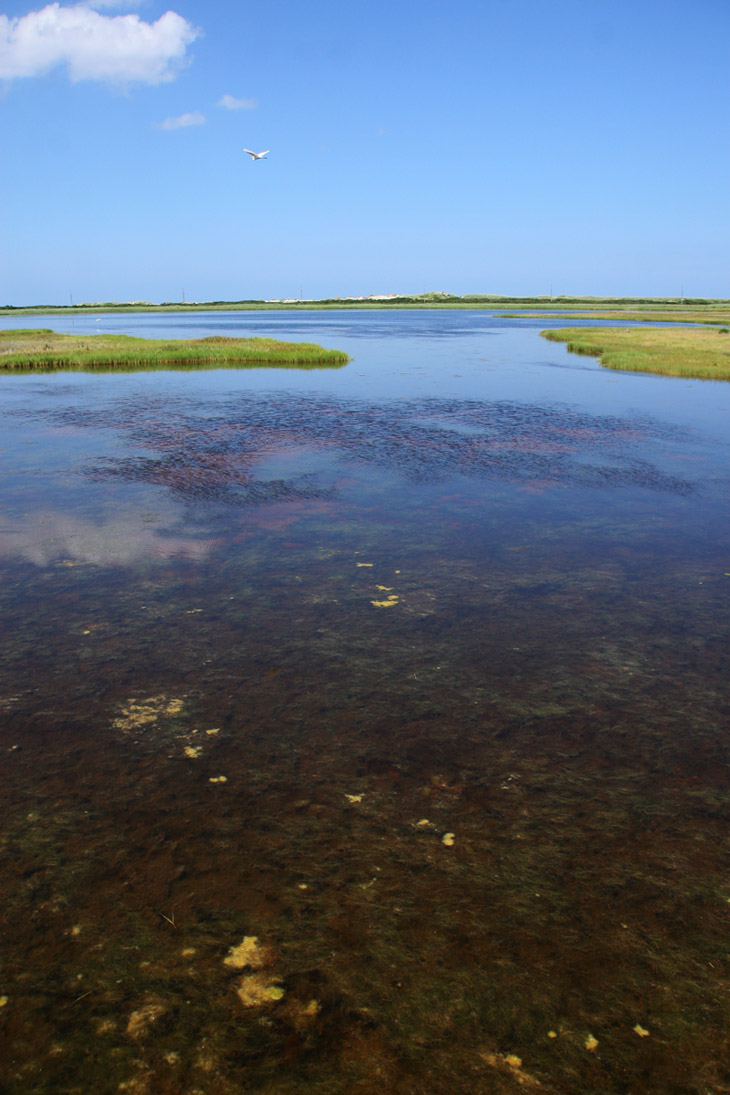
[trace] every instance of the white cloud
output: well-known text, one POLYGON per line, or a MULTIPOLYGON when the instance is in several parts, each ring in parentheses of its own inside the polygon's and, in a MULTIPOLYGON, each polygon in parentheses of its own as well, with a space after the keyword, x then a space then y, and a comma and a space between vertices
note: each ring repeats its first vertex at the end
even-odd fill
POLYGON ((206 120, 205 116, 199 111, 182 113, 180 116, 166 118, 163 122, 157 123, 156 127, 165 130, 171 130, 204 124, 206 120))
POLYGON ((67 65, 71 81, 98 80, 125 85, 131 83, 159 84, 174 79, 189 44, 201 33, 181 16, 169 10, 154 23, 146 23, 136 14, 110 16, 101 14, 84 4, 63 7, 58 3, 53 3, 17 19, 0 14, 0 78, 10 79, 43 75, 59 65, 67 65))
POLYGON ((256 99, 241 98, 237 98, 227 93, 220 98, 216 105, 224 108, 228 110, 244 110, 255 109, 257 105, 256 99))

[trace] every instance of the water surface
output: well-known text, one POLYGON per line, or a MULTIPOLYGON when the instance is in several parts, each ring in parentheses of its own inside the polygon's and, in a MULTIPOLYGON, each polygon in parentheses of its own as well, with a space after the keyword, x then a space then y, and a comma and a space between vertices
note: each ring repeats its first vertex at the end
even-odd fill
POLYGON ((72 373, 1 377, 3 474, 0 519, 3 795, 0 1079, 9 1093, 118 1092, 150 1093, 451 1092, 720 1092, 728 1088, 730 860, 728 849, 729 384, 608 372, 538 335, 546 320, 504 320, 476 310, 114 316, 16 318, 15 325, 167 337, 259 334, 316 341, 352 354, 346 368, 72 373))

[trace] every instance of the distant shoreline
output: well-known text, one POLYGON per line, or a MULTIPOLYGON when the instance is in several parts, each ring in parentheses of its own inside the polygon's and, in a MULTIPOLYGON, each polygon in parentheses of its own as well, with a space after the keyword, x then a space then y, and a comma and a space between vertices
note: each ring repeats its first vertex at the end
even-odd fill
POLYGON ((177 313, 249 311, 370 310, 395 309, 492 309, 521 307, 553 310, 581 306, 592 308, 652 308, 663 307, 675 309, 706 307, 728 307, 730 300, 717 298, 597 297, 560 296, 556 297, 525 297, 476 295, 454 296, 446 294, 427 294, 420 296, 393 296, 373 298, 324 298, 320 300, 262 300, 152 303, 144 301, 83 303, 63 305, 0 306, 0 316, 43 314, 75 315, 109 313, 177 313))

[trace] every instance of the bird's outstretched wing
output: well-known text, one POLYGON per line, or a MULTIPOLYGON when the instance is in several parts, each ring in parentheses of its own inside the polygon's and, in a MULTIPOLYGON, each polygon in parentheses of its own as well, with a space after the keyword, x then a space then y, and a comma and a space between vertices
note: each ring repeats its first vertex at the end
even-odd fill
POLYGON ((256 153, 248 149, 244 148, 243 151, 250 155, 255 159, 256 157, 256 153))

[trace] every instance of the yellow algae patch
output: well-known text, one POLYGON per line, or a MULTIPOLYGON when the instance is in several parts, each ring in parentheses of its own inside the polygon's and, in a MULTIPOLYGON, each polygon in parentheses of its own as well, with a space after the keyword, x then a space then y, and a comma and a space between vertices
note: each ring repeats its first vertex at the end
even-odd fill
POLYGON ((591 1033, 587 1038, 584 1044, 586 1049, 590 1052, 596 1051, 595 1050, 599 1044, 597 1040, 591 1033))
POLYGON ((559 1036, 555 1030, 551 1030, 547 1032, 547 1037, 551 1039, 555 1039, 559 1036))
POLYGON ((242 977, 236 990, 238 996, 245 1007, 256 1007, 281 1000, 285 994, 283 988, 271 980, 266 973, 255 973, 242 977))
POLYGON ((372 567, 375 565, 371 563, 357 562, 356 565, 358 567, 372 567))
POLYGON ((194 956, 196 953, 196 949, 192 947, 185 947, 181 952, 181 956, 188 958, 194 956))
POLYGON ((184 749, 184 755, 189 758, 194 759, 198 758, 202 752, 202 747, 198 746, 186 746, 184 749))
POLYGON ((221 729, 217 728, 213 728, 206 731, 207 736, 208 735, 215 735, 219 733, 221 729))
POLYGON ((215 783, 223 783, 227 782, 227 778, 224 774, 216 777, 210 777, 208 782, 215 783))
POLYGON ((393 594, 385 600, 380 601, 376 600, 371 600, 371 604, 376 607, 392 607, 397 604, 399 599, 398 596, 393 594))
POLYGON ((158 1001, 152 1001, 141 1008, 131 1013, 127 1026, 127 1034, 133 1037, 138 1037, 143 1036, 148 1032, 148 1028, 162 1016, 167 1011, 167 1007, 162 1003, 158 1001))
POLYGON ((0 1007, 6 1007, 9 1001, 9 997, 7 995, 3 995, 1 996, 0 997, 0 1007))
POLYGON ((270 948, 259 943, 258 936, 246 936, 239 945, 230 948, 227 956, 223 961, 226 966, 235 969, 242 969, 246 967, 256 970, 262 969, 273 961, 273 955, 270 948))
POLYGON ((386 592, 390 592, 395 588, 393 587, 387 587, 383 585, 376 584, 376 588, 380 591, 386 592))
POLYGON ((157 700, 152 699, 139 703, 130 703, 121 710, 121 714, 114 722, 114 728, 125 730, 132 730, 156 722, 160 713, 160 701, 165 699, 161 697, 157 700))
POLYGON ((304 1030, 311 1026, 318 1016, 321 1009, 320 1004, 315 998, 306 1003, 290 999, 285 1006, 285 1014, 297 1029, 304 1030))
POLYGON ((172 716, 179 715, 183 709, 183 701, 179 699, 169 699, 163 694, 138 700, 130 699, 125 706, 121 706, 120 713, 113 723, 114 729, 130 732, 155 723, 163 715, 172 716))
POLYGON ((416 824, 416 828, 423 828, 427 827, 431 824, 429 820, 425 818, 420 820, 416 824))
POLYGON ((503 1055, 483 1052, 479 1057, 489 1066, 500 1070, 504 1073, 508 1070, 509 1074, 521 1085, 526 1088, 538 1088, 542 1086, 540 1081, 522 1068, 522 1060, 519 1056, 512 1054, 503 1055))
POLYGON ((352 794, 345 794, 346 799, 352 804, 356 804, 362 802, 363 794, 350 795, 352 794))
POLYGON ((643 1038, 648 1037, 650 1032, 646 1029, 642 1027, 638 1022, 634 1027, 633 1030, 639 1037, 643 1038))
POLYGON ((442 838, 442 842, 445 846, 450 847, 454 845, 455 838, 455 834, 450 832, 446 832, 442 838))

